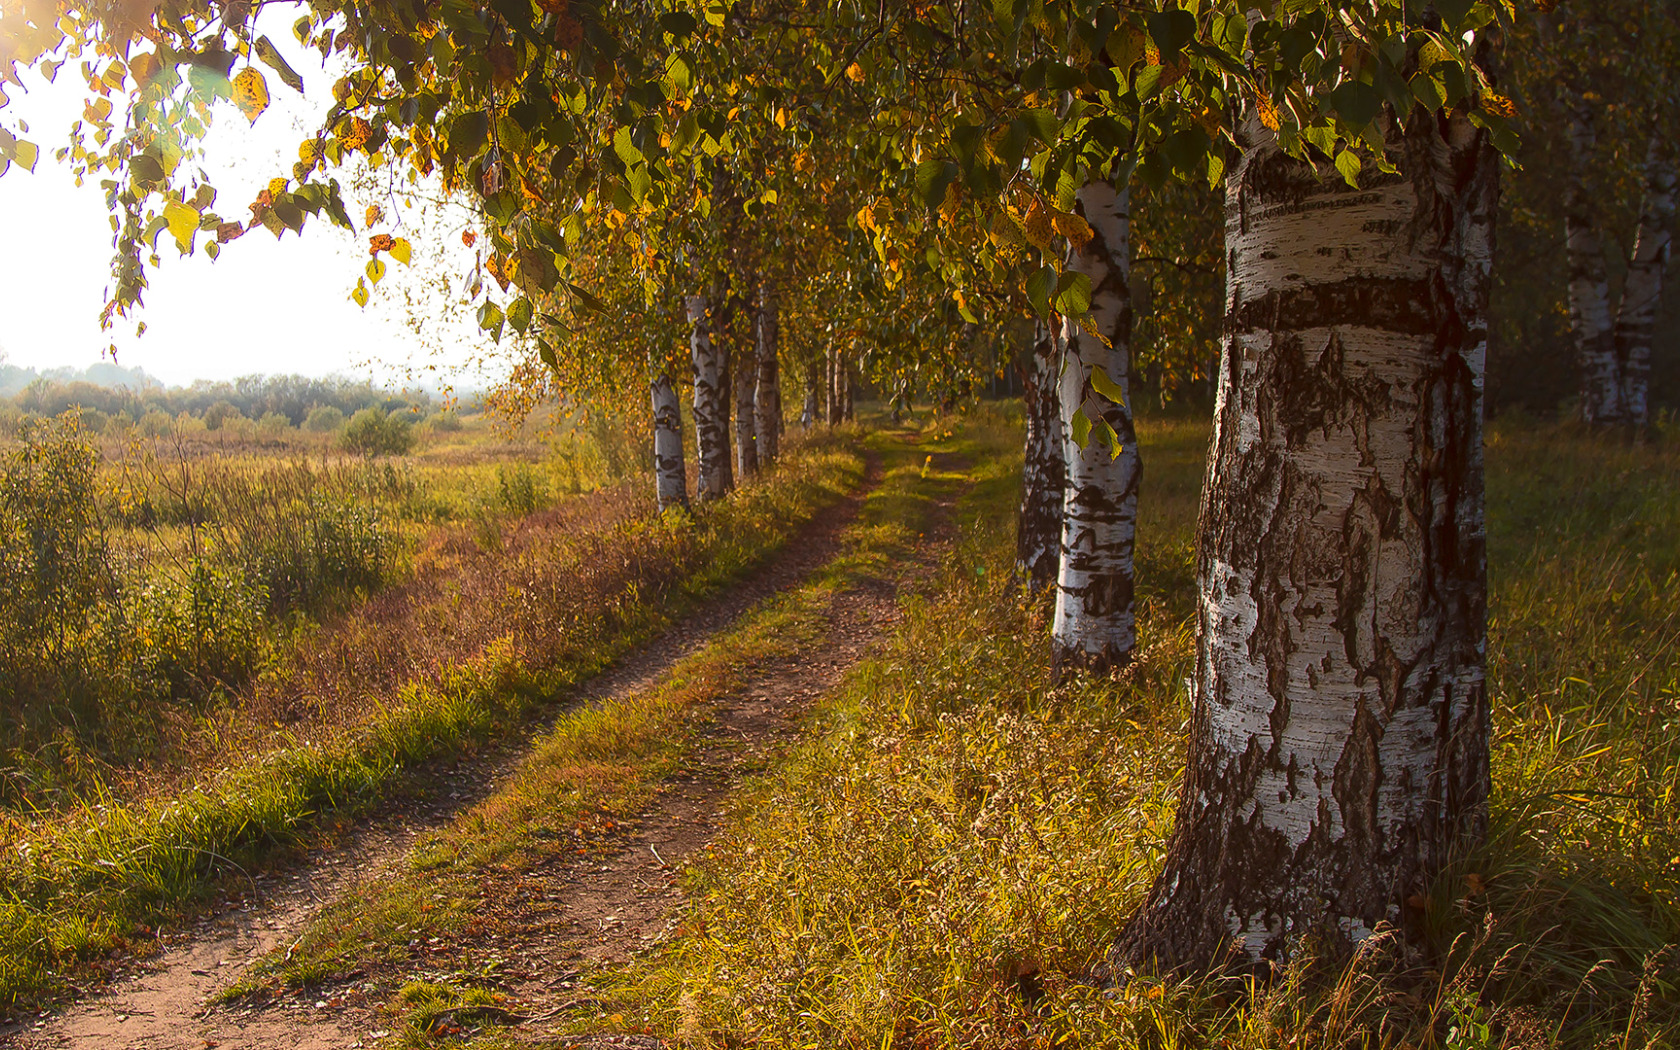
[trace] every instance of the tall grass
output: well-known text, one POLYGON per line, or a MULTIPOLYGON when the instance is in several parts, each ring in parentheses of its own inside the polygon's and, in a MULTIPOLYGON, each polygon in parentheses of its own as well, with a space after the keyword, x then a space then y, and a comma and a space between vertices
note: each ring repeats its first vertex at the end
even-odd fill
POLYGON ((54 820, 13 821, 0 854, 0 1004, 17 1003, 54 986, 62 974, 203 895, 215 883, 300 840, 325 813, 355 813, 385 792, 398 770, 506 731, 680 612, 692 599, 753 566, 859 478, 863 466, 856 455, 831 441, 796 450, 774 474, 693 518, 642 513, 646 501, 620 492, 588 497, 519 520, 498 554, 485 553, 459 530, 437 536, 416 554, 413 580, 387 588, 334 625, 299 638, 290 657, 265 672, 235 707, 201 725, 207 771, 137 801, 93 795, 54 820))
POLYGON ((1157 424, 1141 434, 1146 469, 1138 556, 1144 587, 1139 660, 1120 677, 1047 689, 1044 607, 1024 602, 1009 581, 1011 484, 981 485, 963 511, 964 531, 936 595, 911 607, 892 647, 859 667, 820 713, 811 742, 745 792, 715 854, 699 864, 683 935, 608 990, 613 1010, 691 1045, 817 1046, 1418 1047, 1660 1047, 1680 1039, 1680 811, 1680 681, 1674 602, 1680 551, 1680 456, 1673 448, 1623 448, 1565 430, 1495 427, 1490 434, 1491 682, 1496 704, 1492 830, 1486 845, 1459 860, 1429 895, 1433 941, 1421 950, 1378 935, 1351 961, 1319 957, 1309 943, 1269 982, 1141 979, 1106 990, 1097 975, 1107 947, 1149 886, 1171 828, 1193 662, 1193 529, 1205 428, 1157 424))

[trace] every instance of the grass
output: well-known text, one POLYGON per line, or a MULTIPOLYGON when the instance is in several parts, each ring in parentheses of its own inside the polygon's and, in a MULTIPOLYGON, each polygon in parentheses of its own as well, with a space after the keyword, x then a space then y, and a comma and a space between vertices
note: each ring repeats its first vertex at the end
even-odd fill
MULTIPOLYGON (((1673 1047, 1680 1038, 1680 812, 1680 689, 1674 601, 1680 556, 1680 451, 1604 444, 1568 430, 1494 426, 1489 434, 1491 605, 1489 665, 1496 710, 1492 830, 1486 845, 1445 874, 1431 896, 1435 943, 1421 956, 1380 937, 1350 963, 1316 958, 1310 944, 1273 982, 1140 980, 1107 992, 1086 977, 1148 887, 1171 827, 1187 706, 1182 680, 1193 671, 1193 528, 1206 428, 1157 422, 1140 435, 1146 468, 1139 556, 1143 592, 1140 659, 1122 677, 1046 689, 1045 608, 1023 602, 1008 581, 1013 475, 998 468, 963 501, 964 538, 947 560, 938 593, 912 606, 891 647, 857 668, 811 720, 809 741, 742 790, 727 831, 690 875, 691 901, 679 936, 625 973, 596 976, 611 1028, 648 1029, 686 1046, 838 1047, 947 1046, 1283 1047, 1673 1047)), ((989 421, 977 421, 968 437, 1000 446, 989 421)))
POLYGON ((566 714, 537 742, 511 781, 419 845, 398 878, 364 886, 322 912, 288 953, 268 956, 230 995, 243 995, 274 984, 300 986, 336 981, 352 971, 397 992, 390 1008, 404 1018, 405 1039, 416 1044, 456 1034, 460 1012, 449 1004, 493 1001, 494 989, 473 983, 468 975, 494 967, 494 948, 483 943, 482 913, 494 896, 518 885, 523 874, 591 853, 619 849, 616 830, 651 801, 664 778, 687 763, 715 704, 743 685, 757 669, 820 643, 831 605, 843 591, 890 579, 931 528, 934 503, 971 483, 959 459, 938 470, 924 464, 929 450, 966 458, 974 451, 968 443, 937 439, 911 446, 896 434, 876 434, 869 439, 884 461, 884 482, 867 496, 837 555, 802 585, 760 603, 700 650, 681 661, 649 688, 566 714), (455 947, 450 963, 461 977, 438 985, 422 978, 439 965, 429 946, 440 940, 455 947))
MULTIPOLYGON (((665 625, 696 599, 737 577, 787 541, 803 523, 859 481, 863 462, 840 443, 819 441, 792 453, 777 471, 689 522, 670 516, 608 522, 594 529, 561 513, 517 528, 495 555, 458 547, 419 552, 416 558, 455 559, 474 571, 470 575, 421 574, 414 588, 380 596, 371 609, 310 640, 289 684, 353 690, 352 702, 333 719, 304 719, 254 738, 230 734, 219 745, 226 762, 162 792, 131 800, 94 796, 50 819, 13 823, 0 869, 0 1005, 18 1007, 94 974, 97 959, 145 945, 157 923, 168 921, 226 880, 309 838, 327 818, 359 813, 401 784, 400 771, 501 735, 566 694, 571 686, 665 625)), ((319 710, 332 693, 312 697, 319 710)), ((287 695, 272 680, 270 697, 287 695)))

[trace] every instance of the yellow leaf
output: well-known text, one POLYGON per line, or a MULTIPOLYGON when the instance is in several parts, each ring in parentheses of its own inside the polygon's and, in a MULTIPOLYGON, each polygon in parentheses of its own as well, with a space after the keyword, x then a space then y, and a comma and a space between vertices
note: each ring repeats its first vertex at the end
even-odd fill
POLYGON ((859 63, 855 62, 850 65, 846 71, 846 76, 854 82, 861 83, 865 80, 866 76, 865 72, 859 63))
POLYGON ((371 204, 367 206, 365 214, 365 225, 372 226, 380 222, 383 217, 383 212, 381 207, 377 204, 371 204))
POLYGON ((1280 124, 1277 108, 1270 98, 1263 96, 1257 100, 1257 111, 1259 119, 1264 126, 1274 131, 1279 130, 1280 124))
POLYGON ((377 284, 382 279, 386 272, 386 265, 380 260, 376 258, 369 261, 366 267, 366 274, 373 284, 377 284))
POLYGON ((785 129, 787 121, 787 116, 784 108, 778 107, 775 113, 774 119, 779 128, 785 129))
POLYGON ((285 193, 289 180, 282 177, 276 177, 269 181, 267 188, 271 201, 276 198, 285 193))
POLYGON ((1082 217, 1073 213, 1054 211, 1051 217, 1051 222, 1055 231, 1065 237, 1076 248, 1081 248, 1093 237, 1093 231, 1082 217))
POLYGON ((253 67, 248 66, 231 81, 233 103, 253 123, 268 106, 270 97, 264 77, 253 67))
POLYGON ((405 265, 409 264, 411 257, 411 244, 404 238, 395 238, 388 250, 390 255, 399 262, 405 265))
POLYGON ((171 232, 175 237, 181 252, 185 253, 191 249, 201 216, 198 210, 187 204, 171 201, 165 205, 163 215, 171 232))
POLYGON ((358 284, 352 292, 350 297, 360 307, 365 308, 369 299, 369 294, 365 283, 360 279, 358 279, 358 284))

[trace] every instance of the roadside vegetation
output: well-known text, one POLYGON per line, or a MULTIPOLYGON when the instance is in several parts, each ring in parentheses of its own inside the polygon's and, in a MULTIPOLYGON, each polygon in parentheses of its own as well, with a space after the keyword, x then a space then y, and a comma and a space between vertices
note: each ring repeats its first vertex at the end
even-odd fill
POLYGON ((0 1006, 14 1007, 96 977, 113 957, 144 950, 155 927, 234 878, 396 790, 406 768, 502 737, 709 592, 753 566, 861 477, 862 462, 841 437, 798 443, 772 477, 690 517, 656 514, 633 467, 638 458, 615 425, 592 419, 545 444, 527 438, 512 448, 484 422, 441 430, 401 462, 119 448, 93 441, 71 418, 28 423, 1 452, 8 498, 0 518, 6 580, 1 674, 12 693, 0 726, 0 1006))
POLYGON ((1680 456, 1671 443, 1636 449, 1529 422, 1493 426, 1489 452, 1492 613, 1490 672, 1496 705, 1492 829, 1485 846, 1459 861, 1416 906, 1426 910, 1434 934, 1423 955, 1380 933, 1350 962, 1306 950, 1267 982, 1110 973, 1101 951, 1145 894, 1171 827, 1194 655, 1192 535, 1207 431, 1201 424, 1156 422, 1140 432, 1147 472, 1139 555, 1143 633, 1137 661, 1121 675, 1048 690, 1039 605, 1023 603, 1010 578, 1012 476, 1000 470, 964 500, 962 541, 946 561, 938 592, 911 603, 895 640, 811 716, 811 738, 734 801, 732 826, 689 875, 692 898, 679 935, 626 974, 596 974, 601 1013, 579 1027, 645 1028, 690 1046, 1142 1046, 1639 1047, 1672 1045, 1680 1026, 1680 638, 1672 598, 1680 570, 1680 456))

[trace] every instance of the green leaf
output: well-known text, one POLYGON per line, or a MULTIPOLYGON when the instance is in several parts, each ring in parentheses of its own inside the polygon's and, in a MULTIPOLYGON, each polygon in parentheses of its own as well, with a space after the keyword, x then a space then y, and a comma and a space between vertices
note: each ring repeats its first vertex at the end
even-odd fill
POLYGON ((1110 377, 1106 370, 1100 367, 1093 367, 1090 378, 1091 387, 1099 394, 1110 401, 1124 408, 1126 407, 1126 398, 1124 389, 1110 377))
POLYGON ((1059 135, 1060 122, 1052 109, 1024 109, 1020 118, 1025 129, 1045 144, 1050 144, 1056 141, 1059 135))
POLYGON ((679 40, 694 34, 698 29, 698 23, 693 16, 683 11, 674 11, 660 16, 659 21, 661 29, 679 40))
POLYGON ((1065 314, 1075 317, 1083 315, 1091 308, 1092 283, 1090 277, 1086 274, 1069 270, 1064 272, 1058 281, 1055 308, 1065 314))
POLYGON ((627 168, 645 162, 645 155, 632 142, 631 132, 629 128, 621 126, 615 133, 612 142, 614 152, 624 163, 627 168))
POLYGON ((522 296, 508 305, 506 312, 506 319, 516 332, 523 334, 531 324, 533 313, 533 305, 529 299, 522 296))
POLYGON ((586 312, 595 313, 605 312, 606 304, 596 296, 581 286, 571 282, 566 282, 566 286, 573 295, 580 301, 586 312))
POLYGON ((1078 411, 1074 412, 1069 422, 1071 435, 1077 446, 1082 449, 1088 444, 1091 427, 1091 421, 1082 408, 1078 411))
POLYGON ((1355 127, 1362 127, 1370 123, 1381 110, 1382 96, 1372 85, 1356 81, 1349 81, 1340 85, 1330 93, 1329 99, 1337 116, 1346 123, 1355 127))
POLYGON ((450 150, 464 160, 473 158, 481 151, 488 140, 489 120, 487 114, 479 109, 458 115, 451 124, 448 136, 450 150))
POLYGON ((304 89, 301 76, 286 62, 267 35, 258 38, 255 49, 258 57, 267 65, 277 73, 281 80, 295 91, 302 93, 304 89))
POLYGON ((481 330, 491 332, 495 341, 499 342, 506 319, 504 313, 498 305, 488 300, 477 310, 477 319, 481 330))
POLYGON ((1047 316, 1050 312, 1050 298, 1057 281, 1056 271, 1048 265, 1030 274, 1025 283, 1025 291, 1035 310, 1041 316, 1047 316))
POLYGON ((1358 176, 1362 168, 1362 163, 1359 157, 1350 150, 1343 150, 1335 157, 1335 166, 1350 186, 1356 188, 1358 187, 1358 176))
POLYGON ((917 193, 929 207, 936 208, 942 204, 945 198, 950 184, 958 175, 958 168, 954 162, 945 160, 925 160, 918 165, 916 171, 916 183, 917 193))
POLYGON ((1164 58, 1170 58, 1183 48, 1196 34, 1196 17, 1189 12, 1181 9, 1174 8, 1169 10, 1147 15, 1145 21, 1149 33, 1156 43, 1164 58))

